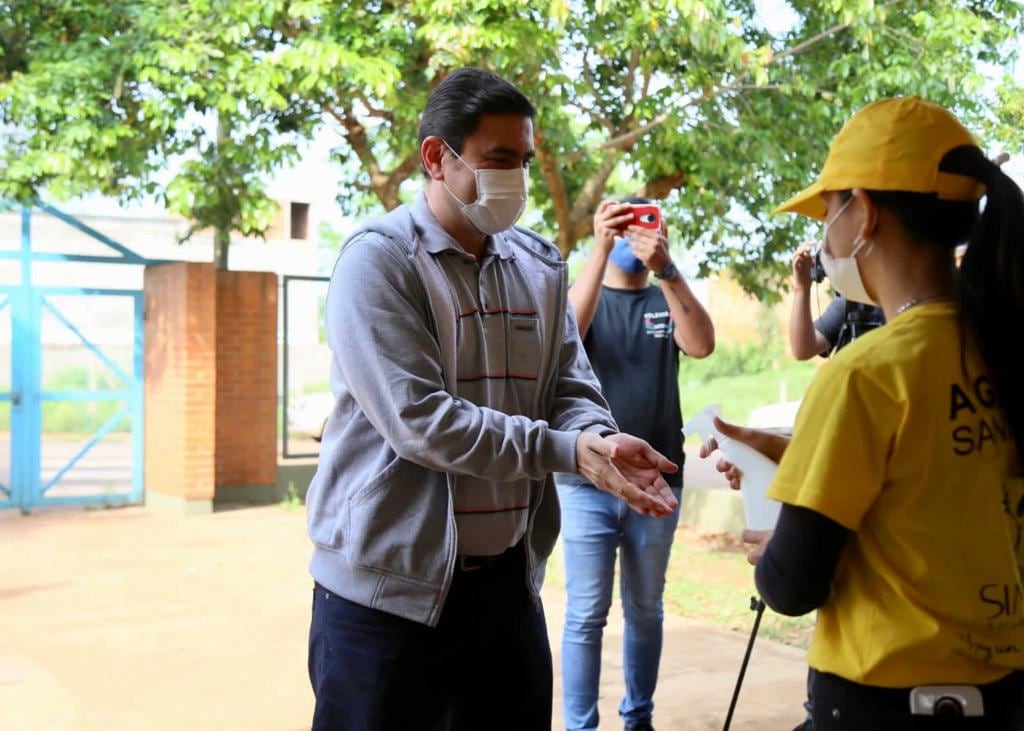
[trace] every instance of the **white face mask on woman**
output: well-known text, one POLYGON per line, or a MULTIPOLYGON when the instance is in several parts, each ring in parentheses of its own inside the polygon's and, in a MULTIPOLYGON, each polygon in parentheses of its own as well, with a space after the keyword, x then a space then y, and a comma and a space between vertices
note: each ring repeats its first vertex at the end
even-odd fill
POLYGON ((856 258, 867 243, 865 239, 858 234, 849 256, 840 258, 833 257, 828 250, 828 232, 830 227, 850 205, 855 200, 851 197, 844 203, 833 217, 825 223, 825 227, 822 246, 820 252, 822 266, 834 289, 848 300, 865 304, 877 305, 865 289, 856 258))
POLYGON ((512 227, 524 211, 528 193, 528 172, 525 168, 505 169, 474 169, 459 156, 446 142, 448 148, 466 167, 474 172, 476 181, 477 197, 475 202, 468 204, 459 199, 443 181, 443 185, 456 202, 460 205, 467 219, 481 232, 488 235, 497 234, 512 227))

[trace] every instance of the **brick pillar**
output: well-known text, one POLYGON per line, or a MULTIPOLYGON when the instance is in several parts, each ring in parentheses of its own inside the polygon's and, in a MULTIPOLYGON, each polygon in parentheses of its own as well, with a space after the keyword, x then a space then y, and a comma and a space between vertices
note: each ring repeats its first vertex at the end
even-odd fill
POLYGON ((217 310, 216 471, 216 487, 218 500, 260 500, 259 493, 277 486, 277 431, 276 414, 277 392, 277 277, 274 273, 219 271, 217 275, 217 310))
POLYGON ((179 504, 191 510, 207 511, 211 509, 215 489, 214 470, 215 416, 213 408, 216 390, 216 276, 212 264, 176 263, 146 268, 144 279, 145 301, 145 448, 144 481, 147 504, 179 504))
POLYGON ((277 278, 273 273, 217 271, 211 263, 175 263, 147 268, 145 275, 145 487, 147 504, 192 512, 209 512, 216 500, 270 501, 277 497, 276 391, 277 347, 277 278))

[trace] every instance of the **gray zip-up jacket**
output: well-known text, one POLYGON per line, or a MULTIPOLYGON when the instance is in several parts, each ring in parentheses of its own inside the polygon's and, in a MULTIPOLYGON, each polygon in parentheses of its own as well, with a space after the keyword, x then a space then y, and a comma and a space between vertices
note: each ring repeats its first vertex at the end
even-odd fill
POLYGON ((416 222, 432 215, 422 195, 413 205, 401 207, 361 228, 345 242, 332 275, 326 305, 327 335, 332 354, 331 385, 337 401, 325 427, 318 468, 307 494, 308 530, 315 548, 309 570, 320 585, 352 601, 434 627, 437 623, 454 573, 457 543, 451 477, 467 473, 492 480, 531 479, 531 496, 525 540, 529 588, 539 593, 545 564, 559 532, 560 514, 551 472, 576 472, 576 441, 582 429, 603 434, 617 431, 580 342, 574 317, 567 305, 566 267, 554 246, 522 227, 499 234, 513 250, 538 308, 541 346, 537 400, 526 415, 510 415, 459 399, 456 386, 456 309, 447 279, 416 222))

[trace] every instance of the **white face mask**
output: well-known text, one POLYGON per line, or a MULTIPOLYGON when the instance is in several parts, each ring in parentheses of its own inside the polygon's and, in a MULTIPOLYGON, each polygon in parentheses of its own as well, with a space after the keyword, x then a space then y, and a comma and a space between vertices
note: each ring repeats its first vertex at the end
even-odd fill
POLYGON ((857 254, 864 248, 866 242, 859 234, 855 240, 849 257, 836 258, 831 255, 828 249, 828 232, 831 225, 837 220, 853 201, 852 196, 826 224, 820 251, 821 264, 834 289, 848 300, 865 304, 877 305, 865 289, 856 259, 857 254))
POLYGON ((476 179, 477 197, 475 202, 468 204, 459 199, 443 181, 445 188, 460 206, 467 219, 484 234, 491 235, 499 233, 512 227, 524 211, 528 193, 528 172, 525 168, 507 169, 475 169, 470 166, 446 143, 449 149, 468 169, 473 170, 476 179))

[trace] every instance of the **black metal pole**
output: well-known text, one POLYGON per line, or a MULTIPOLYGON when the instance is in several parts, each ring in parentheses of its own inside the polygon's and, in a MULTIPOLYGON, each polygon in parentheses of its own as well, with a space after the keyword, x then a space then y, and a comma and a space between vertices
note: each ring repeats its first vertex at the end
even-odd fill
POLYGON ((763 613, 766 607, 764 600, 757 597, 751 597, 750 609, 756 611, 755 619, 732 697, 726 719, 722 731, 729 731, 732 719, 754 644, 759 628, 763 613))

